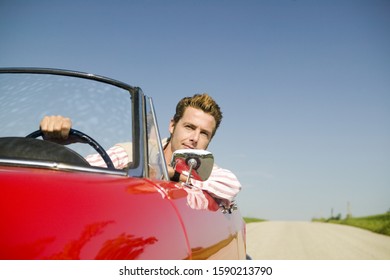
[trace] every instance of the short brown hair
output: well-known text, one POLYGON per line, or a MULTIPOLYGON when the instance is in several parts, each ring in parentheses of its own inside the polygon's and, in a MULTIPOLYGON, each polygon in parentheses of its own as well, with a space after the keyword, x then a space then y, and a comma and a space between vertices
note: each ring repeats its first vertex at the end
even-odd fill
POLYGON ((206 93, 196 94, 191 97, 185 97, 179 101, 176 107, 176 111, 173 120, 176 124, 182 118, 187 107, 191 107, 202 110, 204 112, 209 114, 213 116, 216 122, 216 126, 213 132, 212 136, 214 136, 216 131, 220 124, 222 120, 222 113, 220 108, 213 98, 206 93))

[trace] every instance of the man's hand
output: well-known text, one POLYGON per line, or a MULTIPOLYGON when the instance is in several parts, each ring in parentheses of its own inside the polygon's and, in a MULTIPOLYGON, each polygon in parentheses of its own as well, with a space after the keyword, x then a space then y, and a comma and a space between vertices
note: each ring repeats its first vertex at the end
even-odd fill
POLYGON ((69 136, 70 128, 71 130, 72 124, 71 119, 66 117, 60 116, 45 116, 40 123, 40 128, 44 136, 44 139, 52 141, 61 143, 61 140, 67 140, 69 136))
POLYGON ((180 176, 177 178, 173 178, 175 177, 175 173, 176 171, 172 166, 168 165, 167 167, 168 171, 168 175, 171 181, 172 180, 178 182, 186 182, 187 178, 188 177, 180 173, 180 176))

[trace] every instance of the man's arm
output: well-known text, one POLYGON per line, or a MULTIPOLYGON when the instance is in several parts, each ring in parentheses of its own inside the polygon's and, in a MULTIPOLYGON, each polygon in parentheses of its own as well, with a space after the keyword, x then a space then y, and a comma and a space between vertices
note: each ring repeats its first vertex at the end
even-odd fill
MULTIPOLYGON (((62 144, 68 144, 73 143, 69 137, 69 132, 72 127, 72 123, 71 119, 66 117, 60 116, 45 116, 40 123, 40 128, 45 138, 43 139, 62 144)), ((106 151, 113 163, 115 168, 120 169, 125 168, 127 165, 129 160, 126 151, 120 146, 115 146, 106 151)), ((102 157, 98 154, 94 154, 86 157, 86 159, 92 166, 103 167, 107 167, 105 162, 102 157)))
POLYGON ((236 176, 230 171, 226 169, 221 168, 215 165, 208 180, 204 181, 204 182, 192 179, 191 182, 193 185, 198 187, 208 192, 212 196, 222 200, 225 205, 230 205, 238 194, 242 187, 236 176))
MULTIPOLYGON (((112 161, 116 169, 121 169, 126 168, 129 162, 129 157, 125 149, 119 145, 115 145, 106 151, 108 155, 112 161)), ((85 158, 91 166, 102 167, 107 167, 106 163, 100 155, 101 154, 91 154, 93 155, 89 155, 85 158)))

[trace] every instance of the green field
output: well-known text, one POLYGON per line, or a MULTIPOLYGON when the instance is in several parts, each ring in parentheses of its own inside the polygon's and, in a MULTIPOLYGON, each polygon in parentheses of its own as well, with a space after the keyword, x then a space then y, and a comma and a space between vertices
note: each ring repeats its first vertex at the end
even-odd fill
POLYGON ((325 222, 339 224, 347 225, 361 228, 369 230, 378 233, 390 236, 390 212, 383 214, 364 217, 351 217, 344 219, 313 219, 313 221, 318 222, 325 222))
POLYGON ((259 222, 266 221, 266 220, 255 218, 247 217, 245 217, 243 218, 246 223, 257 222, 259 222))
MULTIPOLYGON (((390 236, 390 212, 386 212, 388 213, 376 215, 363 217, 350 217, 343 219, 338 218, 340 217, 335 217, 327 219, 323 218, 317 219, 312 219, 313 222, 319 222, 340 224, 345 225, 357 227, 381 234, 390 236)), ((258 222, 262 222, 267 220, 249 217, 244 217, 244 221, 247 223, 258 222)))

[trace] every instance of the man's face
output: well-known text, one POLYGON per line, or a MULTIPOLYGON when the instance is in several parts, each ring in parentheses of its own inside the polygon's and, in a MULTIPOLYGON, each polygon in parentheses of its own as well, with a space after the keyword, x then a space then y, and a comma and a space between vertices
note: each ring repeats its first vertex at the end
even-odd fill
POLYGON ((171 120, 169 128, 171 135, 171 142, 172 152, 181 149, 207 149, 209 143, 212 137, 212 134, 216 126, 216 122, 213 116, 198 109, 192 107, 188 107, 185 111, 182 118, 176 124, 171 120))

